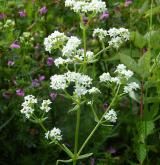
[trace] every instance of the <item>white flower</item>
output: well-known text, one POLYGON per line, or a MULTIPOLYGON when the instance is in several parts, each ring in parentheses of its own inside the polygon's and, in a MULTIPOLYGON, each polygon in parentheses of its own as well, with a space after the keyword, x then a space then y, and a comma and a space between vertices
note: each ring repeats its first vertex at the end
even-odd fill
POLYGON ((77 96, 81 97, 83 95, 87 94, 88 91, 87 91, 86 87, 77 85, 75 87, 75 91, 74 92, 77 96))
POLYGON ((100 82, 102 82, 111 81, 111 77, 109 73, 103 73, 100 77, 100 82))
POLYGON ((72 10, 77 13, 89 13, 93 12, 97 13, 101 13, 107 10, 105 2, 103 2, 100 0, 65 0, 65 5, 66 7, 70 7, 71 9, 72 10))
POLYGON ((61 89, 65 89, 67 86, 66 77, 63 75, 55 75, 50 78, 51 80, 51 85, 50 86, 51 88, 56 90, 61 89))
POLYGON ((61 33, 58 31, 56 31, 50 35, 46 38, 45 37, 44 42, 45 50, 49 52, 50 54, 52 49, 56 49, 63 45, 64 45, 65 41, 69 38, 65 35, 63 34, 65 33, 61 33))
POLYGON ((107 121, 115 123, 117 119, 117 113, 113 110, 115 109, 111 109, 110 111, 109 109, 109 113, 108 111, 104 116, 104 117, 107 121))
POLYGON ((108 35, 107 30, 102 29, 98 28, 96 29, 94 29, 93 33, 93 37, 94 37, 98 36, 100 40, 104 40, 107 35, 108 35))
POLYGON ((62 51, 62 55, 68 57, 72 56, 74 54, 72 53, 76 53, 75 52, 81 43, 81 40, 74 36, 71 36, 68 40, 66 44, 63 48, 62 51))
POLYGON ((119 64, 116 69, 115 72, 116 73, 117 73, 121 76, 128 80, 129 78, 133 76, 133 72, 129 70, 127 70, 125 65, 123 64, 119 64))
POLYGON ((25 115, 26 118, 31 118, 29 117, 33 114, 34 110, 34 104, 38 103, 37 102, 37 98, 36 100, 35 96, 31 95, 28 95, 24 97, 24 101, 21 106, 23 107, 20 112, 25 115))
POLYGON ((55 126, 53 129, 45 133, 45 138, 48 139, 49 139, 57 141, 61 141, 62 139, 61 130, 59 128, 55 128, 55 126))
POLYGON ((43 100, 42 105, 41 105, 40 109, 46 112, 49 112, 49 110, 52 109, 48 106, 52 103, 49 99, 47 100, 43 100))
POLYGON ((92 105, 92 101, 88 101, 87 104, 88 105, 92 105))
POLYGON ((117 84, 120 84, 121 82, 120 78, 118 77, 112 77, 111 80, 111 82, 113 82, 117 84))
POLYGON ((90 94, 100 93, 102 92, 98 89, 99 88, 93 87, 92 88, 88 90, 89 95, 90 94))
POLYGON ((128 41, 130 37, 130 33, 129 33, 128 29, 123 28, 115 29, 117 28, 112 28, 108 30, 108 35, 110 36, 111 40, 108 42, 111 47, 112 45, 112 47, 117 49, 124 43, 122 42, 128 41))
POLYGON ((130 83, 126 86, 124 88, 124 93, 129 93, 140 88, 139 86, 140 85, 135 82, 132 82, 130 83))

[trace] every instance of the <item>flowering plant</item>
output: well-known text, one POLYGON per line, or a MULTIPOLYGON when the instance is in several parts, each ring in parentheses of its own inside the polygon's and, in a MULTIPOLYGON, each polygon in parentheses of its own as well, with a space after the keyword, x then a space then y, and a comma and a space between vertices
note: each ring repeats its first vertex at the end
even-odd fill
MULTIPOLYGON (((114 125, 117 121, 118 116, 116 111, 113 108, 117 102, 126 94, 131 93, 139 89, 139 84, 133 81, 132 78, 134 74, 131 70, 127 70, 126 66, 122 64, 119 64, 114 71, 114 73, 104 73, 98 77, 99 80, 91 78, 91 77, 87 70, 89 66, 99 62, 102 52, 106 57, 107 55, 106 51, 110 49, 114 49, 118 50, 122 44, 130 39, 130 34, 127 28, 113 28, 106 30, 98 28, 93 30, 93 36, 98 38, 102 45, 103 49, 96 53, 89 50, 87 50, 87 39, 86 35, 90 21, 100 13, 107 12, 106 4, 100 0, 87 0, 83 1, 79 0, 65 0, 65 6, 69 8, 79 15, 80 19, 80 26, 82 30, 83 40, 81 41, 79 37, 73 36, 68 36, 58 31, 54 32, 44 39, 45 50, 52 54, 54 50, 58 50, 62 55, 53 61, 58 68, 63 67, 64 73, 62 74, 55 74, 49 79, 51 80, 50 87, 57 92, 64 96, 65 98, 70 100, 75 107, 70 110, 76 112, 76 120, 75 139, 74 152, 63 143, 63 132, 54 126, 50 131, 44 125, 45 120, 47 120, 46 113, 51 109, 49 105, 51 104, 51 100, 44 100, 39 107, 38 99, 31 95, 25 96, 21 112, 26 118, 35 123, 39 123, 45 132, 45 138, 49 141, 58 145, 69 156, 70 160, 57 160, 57 165, 60 162, 73 162, 73 165, 76 165, 78 160, 90 157, 93 153, 82 154, 83 150, 93 135, 101 125, 110 127, 114 125), (87 109, 91 107, 95 121, 95 126, 86 139, 83 144, 79 148, 79 134, 82 106, 83 104, 87 109), (111 103, 103 114, 97 115, 97 110, 94 108, 97 103, 95 98, 105 94, 100 90, 100 86, 104 86, 112 91, 113 95, 111 103), (84 21, 84 17, 88 18, 87 22, 84 21), (95 82, 99 81, 101 85, 95 82), (83 48, 80 48, 83 44, 83 48)), ((22 43, 25 38, 21 38, 22 43)))

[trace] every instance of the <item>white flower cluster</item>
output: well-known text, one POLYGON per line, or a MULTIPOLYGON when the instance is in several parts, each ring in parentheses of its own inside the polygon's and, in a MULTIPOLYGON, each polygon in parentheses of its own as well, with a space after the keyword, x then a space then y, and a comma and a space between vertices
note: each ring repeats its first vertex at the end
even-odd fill
POLYGON ((34 40, 34 39, 31 34, 30 32, 23 32, 22 36, 20 36, 20 42, 28 45, 32 45, 32 43, 34 40))
POLYGON ((106 5, 105 2, 104 2, 101 0, 65 0, 65 5, 66 7, 70 7, 71 9, 72 10, 77 13, 90 13, 94 12, 97 13, 101 13, 105 11, 107 11, 106 5))
POLYGON ((129 70, 127 70, 125 65, 121 64, 119 64, 116 69, 115 72, 116 73, 119 75, 116 77, 111 77, 110 73, 103 73, 100 77, 100 82, 108 82, 106 81, 110 82, 113 82, 119 84, 120 84, 123 79, 126 79, 127 80, 133 76, 133 72, 129 70))
MULTIPOLYGON (((60 57, 55 59, 54 62, 54 64, 58 67, 60 66, 58 65, 70 64, 74 63, 74 64, 78 63, 77 64, 81 62, 83 62, 84 58, 84 51, 83 49, 79 49, 75 51, 74 50, 74 54, 73 52, 69 55, 73 55, 72 56, 65 58, 60 57)), ((90 51, 87 51, 86 54, 86 59, 87 63, 91 63, 94 62, 94 53, 90 51)))
POLYGON ((102 29, 98 28, 96 29, 94 29, 93 33, 93 37, 96 37, 97 36, 101 41, 105 39, 105 38, 108 34, 107 30, 102 29))
POLYGON ((108 111, 104 116, 105 120, 109 121, 110 122, 115 123, 117 120, 117 113, 113 110, 115 109, 112 109, 108 111))
POLYGON ((81 97, 81 96, 86 94, 89 93, 89 94, 100 93, 100 91, 96 88, 94 87, 90 88, 92 84, 92 79, 87 75, 83 75, 80 73, 72 72, 68 71, 68 72, 62 75, 55 75, 51 77, 51 88, 57 90, 61 89, 64 90, 66 88, 71 84, 69 83, 74 83, 75 85, 74 84, 74 89, 75 89, 73 93, 75 94, 79 97, 81 97))
POLYGON ((132 90, 136 90, 140 88, 139 84, 135 83, 137 82, 132 82, 128 84, 126 84, 128 85, 124 87, 124 93, 129 93, 134 91, 132 90))
POLYGON ((108 42, 111 47, 118 49, 123 43, 123 42, 128 41, 130 37, 130 33, 129 33, 128 29, 122 28, 116 29, 118 28, 112 28, 108 30, 108 35, 110 36, 111 40, 108 42))
POLYGON ((40 108, 42 110, 46 112, 49 112, 51 108, 48 106, 52 103, 49 99, 47 100, 43 100, 42 104, 40 108))
POLYGON ((61 141, 62 139, 61 130, 59 128, 55 128, 55 126, 53 129, 45 133, 45 138, 48 139, 49 139, 57 141, 61 141))
POLYGON ((45 37, 44 42, 45 50, 49 52, 50 54, 51 52, 52 49, 56 49, 60 47, 60 46, 64 46, 63 45, 67 40, 68 38, 65 34, 58 31, 54 31, 54 33, 50 34, 46 39, 45 37))
POLYGON ((15 21, 10 19, 7 19, 3 27, 5 28, 3 29, 8 29, 6 28, 11 29, 15 26, 15 21))
POLYGON ((66 44, 63 48, 62 51, 62 55, 65 56, 69 57, 72 56, 72 55, 77 49, 81 43, 81 40, 74 36, 71 36, 68 40, 66 44))
POLYGON ((24 102, 22 103, 22 107, 23 107, 20 112, 25 115, 26 118, 30 118, 31 114, 32 115, 34 111, 34 104, 38 103, 37 102, 37 99, 34 97, 36 96, 30 95, 24 97, 24 102))

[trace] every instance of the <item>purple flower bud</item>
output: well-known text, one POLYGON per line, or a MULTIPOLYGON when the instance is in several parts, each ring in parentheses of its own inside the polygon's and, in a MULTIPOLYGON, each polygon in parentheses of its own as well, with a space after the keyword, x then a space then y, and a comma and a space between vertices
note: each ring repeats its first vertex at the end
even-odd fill
POLYGON ((147 52, 147 48, 143 48, 143 54, 147 52))
POLYGON ((14 61, 10 60, 7 62, 8 67, 9 66, 13 66, 14 65, 14 61))
POLYGON ((54 62, 54 59, 52 57, 48 57, 47 60, 47 64, 48 66, 52 66, 54 62))
POLYGON ((5 18, 6 15, 4 13, 0 13, 0 20, 5 18))
POLYGON ((42 15, 46 13, 47 13, 48 10, 47 10, 46 6, 43 6, 43 7, 39 9, 39 13, 42 15))
POLYGON ((100 20, 107 20, 105 19, 109 18, 109 13, 110 12, 106 11, 102 13, 100 17, 100 20))
POLYGON ((33 81, 32 79, 32 85, 33 87, 37 87, 40 86, 39 80, 38 79, 34 79, 33 81))
POLYGON ((115 154, 117 152, 116 149, 111 146, 108 148, 108 152, 112 154, 115 154))
POLYGON ((125 0, 125 2, 124 6, 127 7, 131 4, 132 4, 132 0, 125 0))
POLYGON ((87 25, 88 21, 88 19, 85 15, 83 18, 83 21, 84 25, 87 25))
POLYGON ((91 158, 90 160, 90 164, 93 165, 95 165, 95 158, 91 158))
POLYGON ((13 42, 10 46, 10 48, 15 49, 13 48, 18 49, 20 48, 20 46, 17 42, 13 42))
POLYGON ((18 12, 20 17, 26 17, 27 15, 26 11, 24 10, 18 12))
POLYGON ((51 100, 54 101, 56 99, 57 95, 58 94, 53 92, 51 93, 50 94, 51 100))
POLYGON ((38 79, 39 79, 40 82, 44 80, 45 80, 45 76, 43 75, 39 75, 38 79))
POLYGON ((19 96, 23 97, 25 94, 23 89, 17 89, 16 92, 17 96, 19 96))
POLYGON ((10 92, 6 91, 7 92, 3 92, 2 96, 6 99, 9 99, 10 98, 12 94, 10 92))
POLYGON ((108 103, 106 101, 103 105, 103 108, 106 109, 108 108, 108 103))

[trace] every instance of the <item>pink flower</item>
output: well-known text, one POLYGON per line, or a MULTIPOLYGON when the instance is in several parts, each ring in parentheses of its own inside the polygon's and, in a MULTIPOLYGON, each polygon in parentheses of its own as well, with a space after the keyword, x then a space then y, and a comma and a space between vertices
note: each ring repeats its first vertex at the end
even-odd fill
POLYGON ((104 11, 100 17, 100 20, 107 20, 105 19, 109 18, 109 13, 110 12, 106 11, 105 12, 104 11))
POLYGON ((38 79, 39 79, 40 82, 44 80, 45 80, 45 76, 43 75, 39 75, 38 79))
POLYGON ((132 4, 132 0, 126 0, 124 6, 127 7, 131 4, 132 4))
POLYGON ((15 49, 19 49, 20 47, 20 46, 17 42, 13 42, 10 46, 10 48, 15 49))
POLYGON ((10 60, 7 62, 8 67, 9 66, 13 66, 14 65, 14 61, 10 60))
POLYGON ((43 7, 39 9, 39 13, 42 15, 46 13, 47 13, 48 9, 45 7, 47 6, 43 6, 43 7))
POLYGON ((19 96, 23 97, 24 95, 25 94, 23 89, 17 89, 16 92, 17 96, 19 96))
POLYGON ((56 99, 57 95, 58 94, 53 92, 51 93, 50 94, 51 100, 54 101, 56 99))
POLYGON ((47 62, 46 62, 48 66, 52 66, 54 63, 54 59, 52 57, 48 57, 47 60, 47 62))
POLYGON ((20 17, 26 17, 27 15, 26 11, 24 10, 18 12, 20 17))

